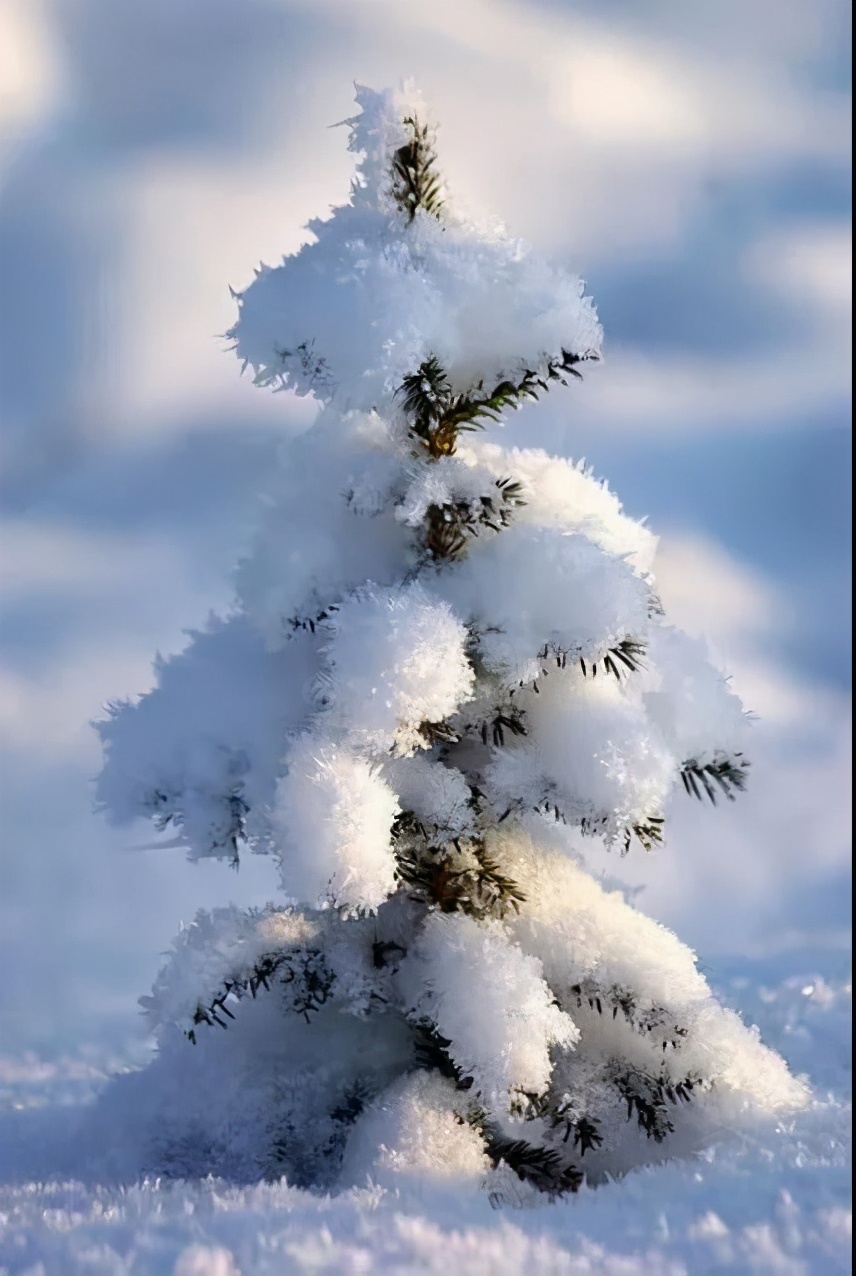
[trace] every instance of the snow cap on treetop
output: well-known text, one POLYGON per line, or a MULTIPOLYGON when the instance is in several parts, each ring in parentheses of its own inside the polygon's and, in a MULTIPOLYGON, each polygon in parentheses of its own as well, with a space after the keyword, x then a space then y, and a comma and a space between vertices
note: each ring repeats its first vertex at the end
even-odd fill
POLYGON ((361 87, 356 96, 362 112, 349 121, 351 149, 362 154, 349 205, 334 209, 331 219, 309 223, 314 239, 273 269, 262 264, 253 282, 238 295, 239 319, 228 334, 243 365, 252 367, 256 384, 313 395, 321 402, 369 410, 391 400, 404 379, 432 355, 440 361, 456 393, 516 376, 565 350, 578 358, 598 358, 602 335, 592 302, 578 277, 539 258, 526 244, 495 227, 475 226, 451 214, 435 162, 433 135, 420 97, 412 91, 377 93, 361 87))

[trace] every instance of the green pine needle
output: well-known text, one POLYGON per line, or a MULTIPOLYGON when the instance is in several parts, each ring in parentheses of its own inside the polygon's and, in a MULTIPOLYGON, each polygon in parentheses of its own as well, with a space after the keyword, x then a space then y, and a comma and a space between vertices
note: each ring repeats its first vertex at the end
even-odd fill
POLYGON ((686 761, 681 768, 681 778, 686 792, 701 801, 705 793, 712 804, 716 804, 718 796, 723 795, 730 801, 736 801, 736 792, 746 791, 750 762, 739 753, 730 756, 720 752, 709 762, 701 764, 694 759, 686 761))
POLYGON ((392 164, 392 197, 399 209, 406 215, 408 224, 413 222, 419 208, 439 220, 444 206, 442 180, 436 170, 437 157, 430 127, 420 123, 416 117, 406 117, 403 122, 410 134, 409 140, 394 152, 392 164))
POLYGON ((482 380, 464 394, 454 394, 448 376, 436 356, 430 354, 414 373, 406 375, 398 392, 413 434, 434 458, 453 454, 456 448, 457 436, 460 430, 475 431, 500 420, 504 411, 520 407, 527 400, 536 400, 556 382, 567 385, 567 376, 582 377, 575 365, 598 356, 592 353, 578 355, 562 349, 560 355, 548 357, 539 369, 525 369, 517 382, 506 378, 487 390, 482 380))

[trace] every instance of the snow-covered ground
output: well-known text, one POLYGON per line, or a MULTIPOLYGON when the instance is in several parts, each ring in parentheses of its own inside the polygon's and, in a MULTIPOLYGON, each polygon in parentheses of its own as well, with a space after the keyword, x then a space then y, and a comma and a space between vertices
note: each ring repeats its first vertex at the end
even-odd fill
POLYGON ((111 1073, 145 1062, 145 1044, 128 1032, 126 1021, 106 1022, 96 1042, 70 1053, 0 1057, 0 1270, 3 1276, 142 1273, 169 1276, 279 1276, 283 1273, 441 1273, 445 1276, 553 1273, 646 1276, 734 1272, 805 1276, 850 1271, 850 985, 843 954, 792 954, 763 962, 719 963, 710 975, 721 992, 814 1086, 815 1100, 807 1111, 761 1140, 720 1147, 696 1162, 673 1162, 552 1204, 498 1212, 484 1195, 433 1187, 423 1179, 394 1193, 370 1184, 331 1198, 312 1195, 281 1182, 239 1187, 214 1179, 193 1182, 115 1181, 110 1136, 86 1121, 93 1097, 111 1073))

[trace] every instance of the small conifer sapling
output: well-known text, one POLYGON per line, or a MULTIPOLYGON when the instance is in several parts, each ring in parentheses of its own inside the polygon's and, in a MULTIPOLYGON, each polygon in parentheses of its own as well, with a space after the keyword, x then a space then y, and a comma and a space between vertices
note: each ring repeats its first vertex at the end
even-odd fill
POLYGON ((257 385, 314 396, 320 407, 314 426, 287 443, 252 550, 238 568, 235 612, 193 635, 183 653, 158 665, 158 686, 137 702, 117 705, 100 728, 107 754, 98 799, 117 822, 144 815, 179 832, 193 858, 272 854, 280 865, 283 900, 256 909, 203 912, 179 936, 145 1007, 160 1042, 156 1062, 127 1082, 148 1119, 148 1164, 162 1174, 218 1173, 239 1181, 282 1176, 310 1188, 433 1179, 480 1184, 497 1203, 562 1195, 669 1156, 682 1156, 806 1101, 784 1064, 713 997, 688 948, 585 871, 586 848, 596 841, 637 854, 660 844, 670 800, 733 800, 747 782, 747 715, 700 645, 668 625, 655 591, 652 536, 584 466, 534 449, 504 449, 499 428, 509 412, 570 387, 601 350, 601 328, 581 282, 501 232, 458 217, 441 177, 432 125, 418 93, 359 90, 349 147, 360 157, 348 204, 310 226, 312 241, 274 268, 262 266, 239 300, 231 341, 257 385))

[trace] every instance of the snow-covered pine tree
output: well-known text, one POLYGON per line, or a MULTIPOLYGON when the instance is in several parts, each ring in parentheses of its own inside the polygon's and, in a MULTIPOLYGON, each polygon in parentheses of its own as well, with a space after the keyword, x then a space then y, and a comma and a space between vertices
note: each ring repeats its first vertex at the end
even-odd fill
POLYGON ((360 157, 348 205, 310 226, 312 241, 276 268, 263 267, 239 298, 233 345, 259 385, 314 395, 322 408, 312 428, 288 443, 252 553, 239 567, 235 613, 195 634, 183 654, 158 665, 158 687, 100 724, 107 754, 98 799, 115 821, 144 815, 180 831, 192 857, 269 853, 280 861, 284 904, 201 913, 180 935, 146 1006, 161 1051, 149 1069, 125 1081, 148 1125, 148 1166, 163 1172, 279 1177, 316 1187, 429 1176, 481 1182, 498 1201, 561 1194, 667 1156, 691 1154, 731 1130, 804 1103, 805 1092, 779 1059, 713 997, 686 946, 584 870, 585 846, 596 838, 621 851, 658 845, 672 789, 699 799, 732 799, 746 781, 746 714, 699 644, 666 625, 651 573, 654 538, 586 468, 536 450, 503 449, 491 429, 509 411, 571 381, 600 352, 601 328, 581 282, 502 233, 455 216, 437 167, 434 132, 417 93, 359 90, 349 145, 360 157))

